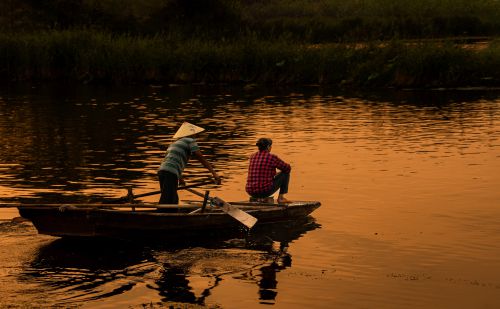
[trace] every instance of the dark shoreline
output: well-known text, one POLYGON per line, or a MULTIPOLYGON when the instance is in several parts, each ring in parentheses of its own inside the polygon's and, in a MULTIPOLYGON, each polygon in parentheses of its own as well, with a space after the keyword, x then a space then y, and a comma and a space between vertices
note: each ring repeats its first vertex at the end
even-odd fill
POLYGON ((419 41, 408 43, 403 41, 371 42, 360 44, 329 44, 313 45, 283 40, 268 41, 245 37, 230 41, 200 40, 176 40, 166 37, 137 37, 126 35, 115 35, 102 32, 69 30, 44 32, 36 34, 0 34, 0 79, 4 82, 30 82, 69 81, 87 84, 204 84, 269 85, 322 85, 355 88, 433 88, 500 87, 500 42, 495 40, 480 48, 471 48, 460 43, 451 42, 419 41))

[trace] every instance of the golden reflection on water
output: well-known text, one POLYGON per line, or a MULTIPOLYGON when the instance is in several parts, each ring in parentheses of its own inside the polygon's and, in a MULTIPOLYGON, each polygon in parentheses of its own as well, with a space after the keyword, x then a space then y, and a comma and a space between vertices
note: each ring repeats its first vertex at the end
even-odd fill
MULTIPOLYGON (((157 251, 153 269, 172 261, 178 267, 184 255, 205 256, 226 253, 226 257, 215 256, 213 265, 210 261, 187 263, 180 273, 172 267, 170 275, 153 272, 128 291, 100 301, 103 307, 115 301, 125 304, 137 304, 139 291, 153 302, 175 298, 166 292, 169 282, 181 274, 193 293, 185 296, 199 298, 208 287, 211 293, 203 298, 205 304, 219 304, 228 308, 252 308, 268 301, 278 308, 385 307, 437 308, 442 307, 465 308, 500 305, 497 295, 500 288, 500 222, 500 101, 497 95, 439 94, 405 93, 365 95, 291 93, 271 95, 264 93, 191 94, 179 98, 159 92, 143 97, 100 99, 91 104, 78 102, 65 108, 64 114, 72 116, 59 131, 49 124, 59 112, 50 110, 38 124, 43 130, 38 132, 5 126, 1 137, 20 159, 5 151, 0 154, 6 163, 0 185, 0 193, 4 198, 19 195, 42 197, 40 190, 56 195, 73 189, 67 198, 89 195, 118 197, 125 195, 124 184, 133 184, 137 193, 157 191, 156 168, 177 123, 189 119, 208 130, 199 140, 203 151, 224 177, 223 186, 211 189, 213 194, 228 200, 246 200, 244 188, 248 156, 254 151, 256 139, 265 135, 274 139, 273 152, 292 164, 292 178, 288 198, 298 200, 319 200, 323 205, 312 215, 321 226, 290 242, 288 250, 292 265, 271 272, 267 279, 271 287, 263 292, 258 283, 274 265, 265 262, 263 269, 250 262, 263 258, 262 252, 204 251, 179 251, 179 256, 157 251), (67 162, 60 154, 64 143, 47 144, 48 136, 37 140, 36 136, 58 131, 58 138, 79 146, 66 146, 67 162), (37 171, 28 163, 31 158, 51 169, 37 171), (39 149, 42 144, 48 156, 26 149, 39 149), (224 266, 232 266, 240 271, 224 273, 224 266), (16 148, 18 135, 26 143, 16 148), (100 129, 107 121, 111 127, 107 130, 100 129), (50 178, 54 173, 61 178, 58 182, 50 178), (73 120, 80 118, 85 119, 83 124, 73 120), (273 296, 263 300, 262 293, 273 296)), ((18 122, 35 113, 6 109, 18 122)), ((187 175, 195 178, 205 173, 198 165, 193 165, 187 175)), ((181 191, 181 199, 198 199, 188 193, 181 191)), ((106 288, 112 289, 121 284, 113 281, 106 288)), ((144 201, 156 201, 157 197, 147 197, 144 201)), ((126 282, 137 280, 124 276, 126 282)), ((25 127, 35 128, 34 122, 25 127)))
MULTIPOLYGON (((289 104, 270 102, 263 98, 256 101, 239 121, 253 133, 249 144, 261 135, 274 138, 273 151, 293 165, 290 198, 302 200, 313 199, 321 201, 323 205, 314 215, 323 228, 295 246, 303 254, 293 259, 298 261, 288 275, 281 276, 279 282, 289 286, 278 305, 325 307, 335 304, 351 306, 416 307, 472 307, 496 304, 495 294, 500 287, 498 272, 490 270, 500 268, 500 226, 499 222, 500 180, 500 120, 498 108, 499 101, 459 102, 444 106, 416 106, 411 104, 383 102, 370 102, 354 99, 316 97, 310 99, 290 100, 289 104)), ((242 167, 232 174, 229 190, 220 192, 234 199, 244 194, 245 173, 242 167)))

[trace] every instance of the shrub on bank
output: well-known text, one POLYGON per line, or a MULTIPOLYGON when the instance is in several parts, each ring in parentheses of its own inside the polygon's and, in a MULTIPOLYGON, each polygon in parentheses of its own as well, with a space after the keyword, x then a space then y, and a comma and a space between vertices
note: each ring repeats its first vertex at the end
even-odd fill
POLYGON ((48 30, 92 29, 120 34, 129 33, 137 35, 155 35, 159 33, 174 33, 187 37, 196 38, 200 36, 235 38, 244 33, 258 33, 259 37, 269 39, 287 35, 303 42, 314 43, 361 41, 380 39, 389 40, 395 39, 469 36, 500 36, 500 1, 496 0, 365 0, 361 1, 331 0, 270 0, 266 1, 246 0, 84 0, 47 0, 43 1, 29 0, 0 1, 0 30, 14 32, 48 30))
POLYGON ((494 85, 500 85, 500 44, 494 42, 484 49, 472 49, 449 43, 405 43, 400 41, 387 43, 376 42, 363 44, 321 44, 315 45, 299 43, 289 39, 263 40, 251 35, 234 40, 210 40, 205 38, 184 40, 174 36, 154 36, 148 37, 125 35, 116 35, 102 32, 79 30, 51 31, 35 34, 0 34, 0 76, 5 81, 48 80, 71 80, 83 82, 140 83, 231 83, 302 84, 324 84, 375 87, 440 87, 494 85))

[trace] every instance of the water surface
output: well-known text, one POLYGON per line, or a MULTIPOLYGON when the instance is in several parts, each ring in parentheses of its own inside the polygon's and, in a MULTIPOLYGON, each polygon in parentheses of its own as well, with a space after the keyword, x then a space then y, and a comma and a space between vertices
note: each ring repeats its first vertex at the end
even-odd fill
MULTIPOLYGON (((0 197, 4 201, 39 202, 70 202, 123 196, 130 184, 137 194, 157 190, 156 170, 172 135, 182 121, 189 121, 208 129, 199 140, 202 151, 224 178, 222 187, 210 187, 213 194, 228 200, 246 200, 244 187, 248 156, 254 151, 256 139, 265 135, 274 139, 273 151, 293 166, 289 199, 318 200, 323 204, 307 221, 294 226, 278 226, 273 230, 256 233, 247 241, 240 239, 192 244, 183 247, 98 243, 75 243, 37 234, 29 223, 9 220, 17 215, 14 210, 0 210, 0 306, 19 304, 77 306, 109 308, 155 304, 187 303, 228 308, 252 308, 271 305, 281 308, 463 307, 499 307, 500 270, 500 93, 493 91, 396 91, 356 93, 315 88, 246 90, 220 87, 135 87, 131 88, 55 86, 3 88, 0 93, 0 197)), ((192 164, 186 172, 188 178, 194 180, 207 174, 198 164, 192 164)), ((181 191, 181 200, 198 198, 181 191)), ((144 200, 156 202, 157 195, 144 200)))

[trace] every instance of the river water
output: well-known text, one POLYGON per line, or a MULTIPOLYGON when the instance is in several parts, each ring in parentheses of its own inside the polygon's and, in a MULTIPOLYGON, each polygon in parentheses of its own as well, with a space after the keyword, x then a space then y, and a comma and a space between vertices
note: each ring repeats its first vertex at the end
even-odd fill
MULTIPOLYGON (((8 306, 113 308, 196 305, 227 308, 254 308, 268 306, 285 308, 499 308, 500 302, 500 92, 483 90, 351 92, 310 87, 287 89, 155 86, 121 88, 65 85, 45 86, 33 85, 0 89, 0 197, 2 201, 58 203, 124 196, 127 186, 133 186, 135 194, 158 190, 156 170, 172 134, 184 120, 208 129, 198 140, 202 151, 223 177, 223 186, 211 187, 212 194, 231 201, 247 199, 244 188, 248 156, 255 151, 255 139, 265 136, 273 138, 273 152, 292 165, 289 200, 319 200, 323 205, 305 221, 292 225, 277 225, 272 230, 255 232, 249 239, 210 241, 173 247, 166 244, 133 244, 110 242, 74 242, 37 234, 31 223, 16 219, 18 215, 15 209, 0 209, 0 307, 8 306)), ((199 165, 192 163, 185 172, 192 181, 206 174, 199 165)), ((180 192, 180 199, 199 199, 185 192, 180 192)), ((158 195, 143 199, 153 203, 158 195)))

